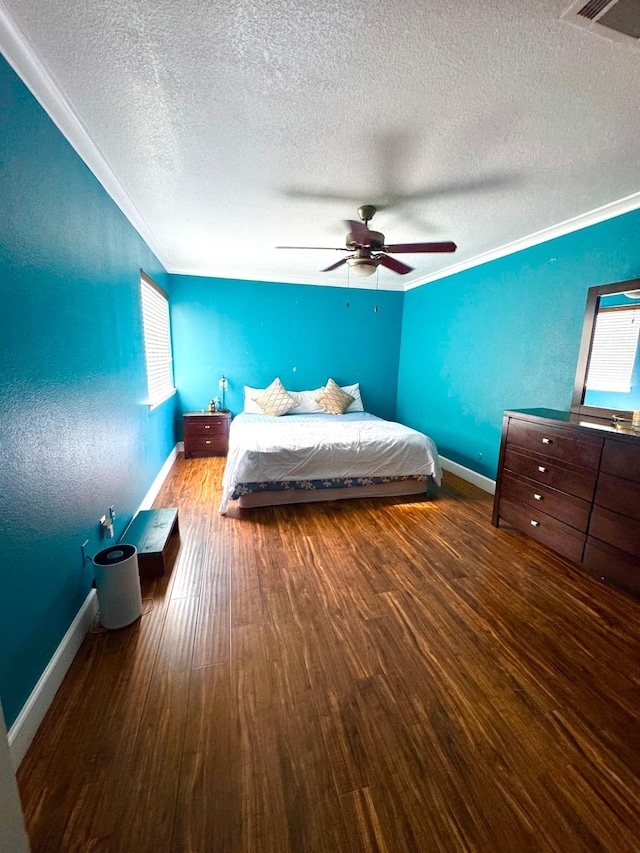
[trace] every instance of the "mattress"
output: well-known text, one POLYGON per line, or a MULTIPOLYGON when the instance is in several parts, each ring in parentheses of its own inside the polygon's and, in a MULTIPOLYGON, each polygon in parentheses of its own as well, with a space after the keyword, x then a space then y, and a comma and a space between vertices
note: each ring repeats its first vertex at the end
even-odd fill
POLYGON ((242 413, 232 421, 229 438, 229 449, 223 480, 223 496, 219 512, 224 513, 230 500, 251 490, 247 486, 266 488, 271 484, 279 484, 284 488, 310 488, 306 483, 326 483, 327 488, 335 485, 336 481, 350 481, 356 486, 372 479, 375 483, 390 478, 432 479, 439 484, 441 476, 437 450, 433 441, 426 435, 396 422, 384 420, 366 412, 356 412, 343 415, 317 414, 284 416, 276 418, 263 415, 242 413))

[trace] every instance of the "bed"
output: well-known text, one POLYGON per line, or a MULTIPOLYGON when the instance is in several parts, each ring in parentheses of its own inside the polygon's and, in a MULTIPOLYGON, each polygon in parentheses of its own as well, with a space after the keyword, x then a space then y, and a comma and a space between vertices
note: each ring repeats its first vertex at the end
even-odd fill
POLYGON ((223 480, 223 495, 219 512, 226 513, 230 501, 236 501, 241 508, 282 504, 377 496, 426 495, 429 480, 440 484, 441 472, 435 444, 428 436, 396 422, 384 420, 364 411, 356 411, 338 415, 325 413, 289 414, 278 417, 244 411, 231 422, 228 454, 223 480))

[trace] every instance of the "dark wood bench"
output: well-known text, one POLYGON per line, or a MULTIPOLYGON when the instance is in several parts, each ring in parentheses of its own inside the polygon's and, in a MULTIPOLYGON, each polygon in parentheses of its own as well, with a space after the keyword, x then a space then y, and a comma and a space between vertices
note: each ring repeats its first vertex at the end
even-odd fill
POLYGON ((166 565, 166 558, 170 543, 174 536, 179 537, 178 508, 159 509, 143 510, 137 513, 120 537, 119 542, 135 546, 138 553, 138 566, 141 579, 147 580, 161 576, 165 573, 166 565))

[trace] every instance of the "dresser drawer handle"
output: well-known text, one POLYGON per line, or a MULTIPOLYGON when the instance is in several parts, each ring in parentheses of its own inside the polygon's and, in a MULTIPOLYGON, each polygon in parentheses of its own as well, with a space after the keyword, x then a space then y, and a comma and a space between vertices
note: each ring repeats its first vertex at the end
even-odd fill
POLYGON ((552 439, 548 438, 544 437, 546 438, 542 438, 542 443, 548 445, 552 444, 552 439))
POLYGON ((541 494, 535 493, 533 495, 534 499, 538 501, 542 501, 543 500, 543 496, 541 494))
POLYGON ((531 520, 530 522, 531 526, 536 527, 540 526, 539 525, 539 522, 535 520, 531 520))
POLYGON ((548 469, 544 466, 538 466, 538 471, 541 473, 547 473, 548 469))
POLYGON ((205 440, 205 444, 211 444, 211 440, 205 440))
POLYGON ((206 429, 210 429, 212 427, 209 425, 204 425, 205 430, 206 429))

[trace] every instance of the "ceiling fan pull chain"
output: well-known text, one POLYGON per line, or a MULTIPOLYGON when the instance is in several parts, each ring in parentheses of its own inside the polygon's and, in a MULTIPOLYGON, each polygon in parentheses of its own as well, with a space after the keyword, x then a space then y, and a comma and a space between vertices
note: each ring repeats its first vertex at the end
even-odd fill
POLYGON ((376 294, 376 303, 374 309, 374 313, 378 312, 377 298, 379 282, 379 267, 376 267, 376 288, 375 286, 376 294))

